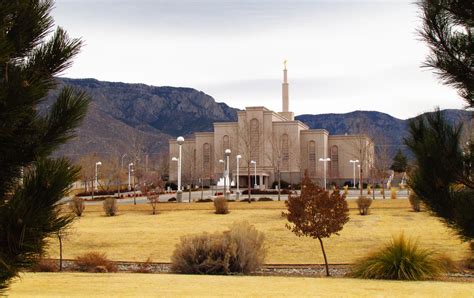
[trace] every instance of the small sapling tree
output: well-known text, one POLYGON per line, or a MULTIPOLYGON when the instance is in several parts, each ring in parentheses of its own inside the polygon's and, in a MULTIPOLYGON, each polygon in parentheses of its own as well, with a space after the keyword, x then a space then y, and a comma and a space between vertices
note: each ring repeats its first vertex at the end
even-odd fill
POLYGON ((328 238, 333 234, 337 234, 349 220, 349 212, 347 203, 344 196, 337 190, 330 193, 312 183, 306 171, 304 177, 301 183, 301 195, 290 195, 286 203, 289 212, 283 214, 291 224, 285 226, 299 237, 304 236, 311 237, 319 240, 324 258, 326 269, 326 275, 330 277, 328 264, 322 238, 328 238))
POLYGON ((158 187, 153 191, 147 192, 146 196, 152 208, 152 214, 155 215, 156 213, 156 209, 159 202, 159 195, 163 193, 162 189, 158 187))

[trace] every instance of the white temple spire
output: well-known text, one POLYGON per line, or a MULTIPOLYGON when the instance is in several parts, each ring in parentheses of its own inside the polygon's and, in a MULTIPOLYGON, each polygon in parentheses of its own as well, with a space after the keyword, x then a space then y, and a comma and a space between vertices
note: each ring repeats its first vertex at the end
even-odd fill
POLYGON ((289 112, 289 87, 287 75, 287 60, 284 60, 283 80, 282 89, 282 112, 289 112))

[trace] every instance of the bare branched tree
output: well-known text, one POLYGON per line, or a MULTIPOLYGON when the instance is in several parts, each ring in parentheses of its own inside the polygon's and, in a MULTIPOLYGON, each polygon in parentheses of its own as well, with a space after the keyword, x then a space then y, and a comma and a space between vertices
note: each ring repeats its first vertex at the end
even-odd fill
POLYGON ((251 161, 255 158, 253 157, 258 157, 259 150, 260 146, 260 140, 256 141, 252 137, 251 128, 248 121, 240 121, 238 130, 239 140, 239 147, 238 145, 240 155, 242 156, 242 160, 245 165, 247 170, 248 182, 248 203, 252 202, 251 201, 251 168, 252 166, 251 161))

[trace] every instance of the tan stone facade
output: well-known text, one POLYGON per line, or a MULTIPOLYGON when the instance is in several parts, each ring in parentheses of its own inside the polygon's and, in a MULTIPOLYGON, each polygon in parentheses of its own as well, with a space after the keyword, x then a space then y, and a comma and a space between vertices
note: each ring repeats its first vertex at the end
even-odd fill
MULTIPOLYGON (((261 188, 268 187, 277 179, 278 172, 282 173, 280 178, 290 183, 298 183, 306 170, 312 179, 321 184, 324 177, 324 163, 319 158, 328 158, 332 159, 327 164, 327 182, 341 185, 346 181, 352 181, 354 176, 353 165, 349 160, 358 160, 362 168, 362 173, 368 173, 373 163, 374 145, 368 137, 360 135, 330 135, 325 129, 311 129, 305 124, 293 118, 293 113, 288 111, 287 84, 283 89, 283 112, 277 113, 262 107, 248 107, 243 111, 238 111, 238 122, 214 123, 214 132, 197 132, 182 145, 182 178, 183 184, 197 183, 201 178, 205 186, 213 183, 223 176, 224 164, 219 162, 224 156, 225 149, 230 149, 232 153, 229 158, 230 177, 232 181, 236 181, 237 155, 241 155, 239 162, 239 183, 242 188, 246 187, 249 173, 251 177, 251 185, 255 184, 254 177, 254 166, 250 161, 256 161, 257 183, 261 188)), ((169 140, 169 158, 178 157, 178 146, 175 140, 169 140)), ((177 181, 177 164, 171 161, 169 177, 171 181, 177 181)), ((284 85, 286 82, 286 67, 284 73, 284 85)))

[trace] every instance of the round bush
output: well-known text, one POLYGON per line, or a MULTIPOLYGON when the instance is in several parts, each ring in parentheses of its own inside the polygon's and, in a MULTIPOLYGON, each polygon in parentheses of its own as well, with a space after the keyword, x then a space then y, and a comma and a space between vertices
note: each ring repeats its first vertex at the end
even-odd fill
POLYGON ((372 203, 372 199, 368 197, 364 196, 359 196, 359 197, 356 202, 359 210, 359 213, 362 215, 368 215, 369 213, 369 209, 372 203))
POLYGON ((247 222, 240 222, 232 225, 229 231, 212 234, 205 233, 201 235, 183 237, 173 253, 171 258, 172 264, 171 268, 173 272, 188 274, 224 274, 249 273, 258 269, 264 262, 266 251, 264 245, 264 235, 247 222))
POLYGON ((82 214, 85 208, 85 204, 83 199, 76 196, 69 202, 69 206, 72 211, 73 212, 77 215, 75 216, 81 217, 82 214))
POLYGON ((103 202, 103 207, 104 211, 107 216, 115 216, 117 212, 117 203, 116 198, 112 197, 107 197, 103 202))
POLYGON ((228 201, 223 197, 217 197, 214 201, 215 213, 218 214, 225 214, 229 213, 228 205, 228 201))

